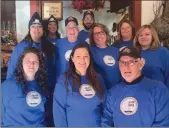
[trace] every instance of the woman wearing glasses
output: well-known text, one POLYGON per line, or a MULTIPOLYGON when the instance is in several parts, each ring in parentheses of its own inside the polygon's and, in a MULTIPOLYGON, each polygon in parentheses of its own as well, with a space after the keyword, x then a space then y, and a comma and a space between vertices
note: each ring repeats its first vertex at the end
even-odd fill
POLYGON ((169 91, 165 85, 161 82, 153 80, 143 76, 141 73, 144 65, 144 61, 141 57, 138 51, 134 48, 130 47, 126 47, 120 51, 119 64, 120 71, 122 76, 124 79, 124 81, 118 84, 113 87, 112 88, 107 95, 107 98, 105 102, 103 115, 102 120, 102 126, 105 127, 156 127, 169 126, 169 91))
POLYGON ((160 42, 157 35, 156 30, 150 25, 143 25, 138 31, 134 40, 134 47, 141 51, 141 55, 145 60, 145 65, 143 69, 143 74, 147 77, 153 79, 158 80, 164 83, 168 88, 169 90, 169 52, 165 47, 161 46, 160 47, 160 42))
POLYGON ((121 81, 121 77, 119 69, 117 62, 118 56, 119 58, 119 53, 118 49, 112 46, 108 46, 109 41, 109 33, 108 29, 105 25, 101 24, 95 24, 91 29, 89 37, 90 42, 90 46, 89 46, 92 53, 92 56, 94 61, 94 65, 97 72, 102 75, 103 78, 105 83, 108 90, 114 85, 120 82, 121 81))

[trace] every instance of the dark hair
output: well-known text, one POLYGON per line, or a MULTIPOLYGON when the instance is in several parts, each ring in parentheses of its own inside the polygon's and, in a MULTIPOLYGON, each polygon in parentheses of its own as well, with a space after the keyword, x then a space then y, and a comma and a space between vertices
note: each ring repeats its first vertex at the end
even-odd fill
POLYGON ((68 71, 66 73, 66 79, 65 84, 66 82, 66 87, 68 90, 68 82, 70 77, 74 78, 73 79, 73 87, 71 88, 76 89, 80 87, 81 79, 80 81, 80 76, 76 71, 75 66, 71 58, 73 57, 76 50, 80 48, 84 48, 88 51, 90 58, 90 63, 86 73, 87 80, 90 85, 91 83, 91 85, 98 93, 101 100, 102 102, 103 98, 103 89, 102 89, 98 79, 98 75, 94 69, 93 63, 90 50, 89 49, 87 44, 81 44, 83 43, 79 44, 74 47, 70 56, 69 63, 68 71))
POLYGON ((26 54, 31 53, 32 53, 38 56, 39 62, 39 68, 37 72, 35 74, 35 79, 42 90, 42 92, 44 95, 48 95, 48 91, 47 87, 48 79, 47 71, 45 67, 44 57, 43 56, 42 52, 41 52, 37 49, 34 47, 29 47, 31 48, 26 48, 19 58, 18 61, 17 66, 14 73, 15 74, 15 78, 17 83, 21 84, 24 95, 25 93, 26 95, 27 89, 25 85, 26 79, 24 75, 23 62, 23 60, 26 54))
POLYGON ((133 40, 135 35, 135 27, 134 23, 130 20, 126 19, 123 19, 119 24, 118 29, 120 37, 120 40, 124 40, 122 39, 121 30, 121 25, 122 27, 123 23, 127 23, 131 26, 132 30, 132 38, 129 40, 133 40))
POLYGON ((95 37, 93 37, 94 33, 93 31, 95 27, 99 27, 103 30, 101 31, 104 31, 106 35, 106 44, 108 45, 110 41, 110 37, 108 28, 103 24, 97 23, 95 23, 92 27, 89 34, 89 40, 91 45, 95 46, 96 44, 93 38, 95 37))
MULTIPOLYGON (((58 32, 59 26, 58 25, 58 21, 54 21, 55 24, 56 22, 57 29, 55 34, 58 39, 62 38, 60 37, 60 33, 58 32)), ((48 24, 51 22, 47 22, 46 30, 46 34, 48 37, 49 32, 48 28, 48 24)))
MULTIPOLYGON (((56 49, 55 45, 49 42, 46 37, 44 32, 41 38, 41 49, 42 51, 48 58, 52 58, 54 53, 56 49)), ((24 42, 24 40, 29 42, 30 43, 30 47, 34 41, 33 40, 30 34, 30 30, 29 29, 28 33, 23 40, 24 42)))

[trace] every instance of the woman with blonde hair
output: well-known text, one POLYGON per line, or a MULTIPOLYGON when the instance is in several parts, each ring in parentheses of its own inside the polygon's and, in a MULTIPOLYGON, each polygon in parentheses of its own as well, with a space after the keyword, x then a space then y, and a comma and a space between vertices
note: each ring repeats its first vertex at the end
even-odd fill
POLYGON ((147 77, 151 78, 152 79, 158 80, 164 83, 169 89, 169 51, 164 47, 160 46, 160 42, 156 31, 151 25, 143 25, 137 32, 133 42, 134 43, 134 47, 140 50, 142 56, 145 60, 145 65, 143 69, 143 74, 147 77))

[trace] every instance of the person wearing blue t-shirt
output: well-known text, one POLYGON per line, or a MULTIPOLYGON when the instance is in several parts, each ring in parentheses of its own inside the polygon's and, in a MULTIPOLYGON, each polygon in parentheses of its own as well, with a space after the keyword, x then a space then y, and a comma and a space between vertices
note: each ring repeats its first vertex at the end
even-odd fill
POLYGON ((145 65, 143 69, 143 73, 147 78, 158 80, 164 83, 168 88, 169 90, 169 53, 168 49, 162 46, 160 46, 160 42, 156 31, 151 25, 143 25, 138 31, 134 40, 134 47, 136 47, 141 52, 141 56, 145 59, 145 65))
MULTIPOLYGON (((34 47, 38 49, 42 52, 45 59, 45 68, 47 69, 48 75, 48 87, 50 94, 51 99, 53 96, 54 87, 56 83, 56 62, 56 49, 55 45, 48 41, 44 33, 44 26, 43 22, 41 18, 37 12, 35 12, 31 18, 28 25, 29 29, 29 31, 27 35, 21 42, 17 44, 14 50, 11 55, 10 59, 8 63, 7 75, 7 79, 14 76, 14 72, 16 68, 16 67, 19 57, 23 52, 26 48, 30 47, 34 47)), ((50 126, 52 126, 51 124, 50 126)))
POLYGON ((54 122, 56 127, 73 127, 77 126, 82 127, 96 127, 101 126, 102 102, 103 103, 105 87, 102 78, 94 70, 90 51, 87 44, 82 44, 80 43, 74 47, 70 56, 69 65, 68 71, 59 77, 55 87, 53 103, 53 110, 54 122))
POLYGON ((82 21, 83 23, 84 29, 79 32, 78 40, 80 43, 84 43, 85 42, 89 44, 89 32, 95 21, 94 17, 94 13, 93 12, 88 10, 89 11, 85 11, 83 17, 82 21))
POLYGON ((102 118, 102 126, 105 127, 162 127, 166 126, 165 127, 169 126, 169 91, 165 85, 162 82, 150 79, 146 77, 141 74, 141 71, 144 65, 144 60, 140 55, 137 49, 136 49, 132 47, 127 47, 123 49, 122 49, 120 53, 119 62, 119 66, 121 74, 125 81, 121 82, 113 87, 112 88, 108 93, 107 96, 104 107, 104 110, 102 118))
POLYGON ((133 46, 133 39, 135 35, 135 27, 133 22, 129 20, 125 19, 124 21, 123 19, 119 25, 119 41, 116 42, 112 45, 118 48, 120 50, 125 47, 128 46, 133 46))
POLYGON ((121 81, 121 77, 118 65, 117 60, 119 56, 119 51, 116 47, 110 46, 108 46, 109 41, 109 33, 108 29, 105 25, 96 23, 98 24, 93 24, 95 25, 91 28, 90 35, 90 50, 91 50, 95 68, 98 73, 101 74, 104 79, 104 81, 108 90, 114 85, 120 82, 121 81))
POLYGON ((69 17, 65 20, 66 32, 66 37, 58 40, 57 44, 56 45, 58 60, 57 68, 58 68, 57 78, 62 74, 67 71, 68 67, 68 63, 70 55, 74 46, 76 46, 79 42, 77 40, 78 35, 79 31, 78 26, 77 27, 78 23, 78 22, 76 18, 71 16, 69 17))
POLYGON ((48 18, 47 23, 47 30, 46 34, 49 41, 53 43, 55 46, 56 44, 58 39, 60 39, 60 33, 58 31, 59 28, 57 19, 52 15, 48 18))
POLYGON ((46 99, 48 95, 48 90, 47 86, 48 82, 47 72, 45 69, 44 59, 42 53, 37 49, 33 47, 29 48, 26 48, 24 52, 21 55, 18 60, 17 67, 14 73, 14 77, 11 77, 3 82, 1 87, 2 91, 2 97, 1 108, 2 106, 1 115, 1 126, 3 127, 7 127, 11 126, 16 127, 25 127, 32 126, 41 127, 46 126, 46 119, 45 115, 46 111, 45 107, 46 99))

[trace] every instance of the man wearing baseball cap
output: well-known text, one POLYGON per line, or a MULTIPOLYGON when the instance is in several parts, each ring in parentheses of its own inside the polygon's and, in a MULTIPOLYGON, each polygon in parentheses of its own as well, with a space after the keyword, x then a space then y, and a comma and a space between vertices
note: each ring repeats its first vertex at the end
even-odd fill
POLYGON ((76 46, 79 42, 77 40, 79 31, 78 26, 78 22, 76 18, 72 16, 68 17, 65 21, 66 33, 66 37, 58 40, 56 45, 58 58, 57 69, 58 67, 58 73, 57 77, 58 77, 62 74, 67 71, 68 67, 68 63, 71 52, 74 46, 76 46))
POLYGON ((121 82, 115 86, 112 87, 109 92, 106 100, 103 115, 102 122, 102 126, 105 127, 109 126, 114 127, 156 127, 169 126, 169 92, 167 88, 162 82, 149 79, 150 78, 144 77, 141 73, 142 69, 144 65, 144 60, 140 57, 140 53, 134 48, 130 47, 125 47, 120 51, 119 62, 119 66, 121 74, 124 79, 125 80, 121 82))
POLYGON ((84 12, 84 13, 82 21, 83 23, 84 29, 79 32, 79 34, 78 38, 79 42, 83 43, 84 42, 90 43, 89 42, 89 32, 94 23, 95 19, 94 18, 94 13, 91 11, 88 11, 84 12))

